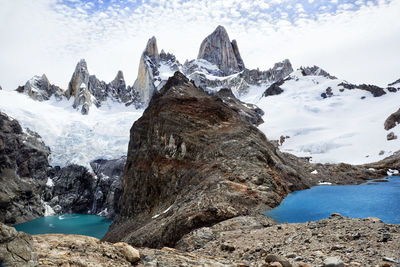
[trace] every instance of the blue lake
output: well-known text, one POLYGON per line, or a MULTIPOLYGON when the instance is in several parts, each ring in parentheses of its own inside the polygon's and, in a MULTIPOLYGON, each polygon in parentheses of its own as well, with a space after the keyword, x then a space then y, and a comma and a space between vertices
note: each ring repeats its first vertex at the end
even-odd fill
POLYGON ((331 213, 339 213, 347 217, 359 218, 372 217, 377 217, 385 222, 395 224, 400 224, 400 177, 387 178, 387 182, 375 182, 373 180, 365 184, 357 185, 326 185, 316 186, 309 189, 295 192, 290 194, 283 200, 279 206, 263 213, 279 222, 298 223, 318 220, 329 217, 331 213))
POLYGON ((64 214, 66 215, 52 216, 42 217, 31 221, 20 224, 15 225, 16 230, 25 232, 33 235, 38 234, 54 233, 71 234, 85 235, 95 237, 100 239, 104 236, 112 222, 112 220, 102 217, 94 215, 78 214, 64 214))

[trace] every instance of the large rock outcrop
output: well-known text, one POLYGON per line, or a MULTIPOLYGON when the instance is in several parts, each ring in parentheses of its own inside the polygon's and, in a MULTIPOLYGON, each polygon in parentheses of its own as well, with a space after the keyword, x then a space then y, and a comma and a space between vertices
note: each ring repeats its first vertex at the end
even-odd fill
POLYGON ((14 227, 9 227, 0 222, 0 266, 9 267, 34 267, 38 266, 38 255, 35 249, 32 237, 28 234, 21 232, 17 232, 14 227))
POLYGON ((18 122, 10 118, 5 113, 0 113, 0 211, 0 222, 8 224, 15 224, 31 220, 44 215, 44 209, 41 202, 41 197, 42 189, 47 180, 48 158, 50 151, 41 140, 39 136, 35 133, 30 131, 24 132, 18 122))
POLYGON ((178 71, 159 92, 155 94, 143 115, 132 127, 127 162, 124 170, 123 181, 124 189, 120 204, 120 213, 104 240, 118 241, 122 240, 135 245, 155 247, 172 246, 184 234, 195 228, 212 224, 233 217, 276 206, 284 196, 293 190, 306 188, 312 184, 300 163, 297 166, 282 156, 260 131, 217 96, 209 96, 190 82, 178 71))
POLYGON ((223 76, 225 76, 242 71, 245 67, 242 59, 240 55, 237 43, 234 39, 231 43, 227 32, 223 26, 218 26, 214 31, 214 32, 204 39, 200 47, 199 53, 197 58, 206 60, 211 63, 215 64, 222 72, 223 76))
POLYGON ((384 128, 385 130, 389 130, 393 128, 398 124, 400 123, 400 109, 397 110, 397 111, 393 113, 385 120, 384 124, 384 128))

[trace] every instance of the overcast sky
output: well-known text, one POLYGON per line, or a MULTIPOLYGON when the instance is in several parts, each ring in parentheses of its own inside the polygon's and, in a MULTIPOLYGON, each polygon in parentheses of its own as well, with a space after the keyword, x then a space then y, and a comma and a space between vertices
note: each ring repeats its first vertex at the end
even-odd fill
POLYGON ((230 0, 163 0, 159 1, 129 0, 0 0, 0 85, 5 89, 11 90, 24 83, 34 75, 45 73, 51 82, 65 88, 79 59, 86 58, 90 73, 108 82, 114 78, 118 70, 123 70, 127 83, 132 85, 136 77, 140 56, 150 36, 156 36, 159 48, 176 55, 179 61, 196 58, 201 41, 219 25, 225 26, 231 39, 236 39, 246 67, 267 70, 276 62, 288 58, 296 68, 305 65, 318 65, 334 75, 354 83, 369 83, 383 86, 400 78, 400 0, 332 0, 328 1, 308 0, 251 0, 244 1, 230 0))

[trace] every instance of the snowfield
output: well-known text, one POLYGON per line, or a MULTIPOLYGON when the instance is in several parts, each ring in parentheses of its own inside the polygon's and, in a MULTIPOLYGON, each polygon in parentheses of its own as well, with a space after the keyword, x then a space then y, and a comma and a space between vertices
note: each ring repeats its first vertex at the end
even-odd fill
POLYGON ((387 141, 386 136, 391 130, 400 138, 400 125, 389 131, 384 130, 384 122, 388 116, 400 107, 400 93, 388 93, 380 97, 373 97, 371 93, 357 89, 340 91, 341 86, 336 86, 343 81, 338 79, 333 80, 320 76, 303 76, 300 71, 295 71, 290 75, 292 79, 284 83, 281 87, 284 91, 281 95, 261 97, 267 87, 253 87, 247 96, 242 97, 242 101, 247 101, 257 105, 266 113, 262 119, 266 122, 260 125, 259 129, 263 131, 270 140, 279 140, 280 136, 289 136, 280 148, 282 151, 305 157, 312 157, 312 162, 361 164, 380 160, 400 149, 400 139, 387 141), (320 96, 328 87, 332 88, 333 96, 324 99, 320 96))
POLYGON ((73 163, 89 167, 90 161, 100 158, 109 159, 118 158, 127 154, 127 150, 129 139, 129 133, 132 125, 142 114, 144 110, 137 110, 133 107, 126 107, 122 104, 109 101, 98 109, 93 104, 88 115, 83 115, 78 111, 72 108, 73 100, 68 101, 66 100, 58 101, 53 98, 51 100, 41 102, 33 100, 26 95, 11 91, 0 90, 0 111, 5 113, 13 118, 18 120, 23 128, 28 128, 38 133, 51 150, 50 161, 51 165, 65 166, 73 163))

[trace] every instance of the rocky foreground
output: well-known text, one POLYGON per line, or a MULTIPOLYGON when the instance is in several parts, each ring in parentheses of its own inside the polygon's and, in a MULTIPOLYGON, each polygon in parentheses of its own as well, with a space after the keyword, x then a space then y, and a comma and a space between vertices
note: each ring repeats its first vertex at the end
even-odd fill
POLYGON ((152 266, 235 266, 239 267, 252 266, 274 267, 341 266, 399 266, 400 254, 400 225, 384 224, 378 218, 356 219, 346 218, 339 215, 332 215, 331 218, 314 222, 290 224, 276 224, 266 217, 261 216, 243 216, 224 221, 213 226, 201 228, 183 237, 174 248, 165 247, 161 249, 141 248, 134 248, 125 243, 107 243, 88 236, 51 234, 31 236, 21 232, 16 232, 14 228, 1 225, 0 240, 0 253, 6 266, 152 266))

